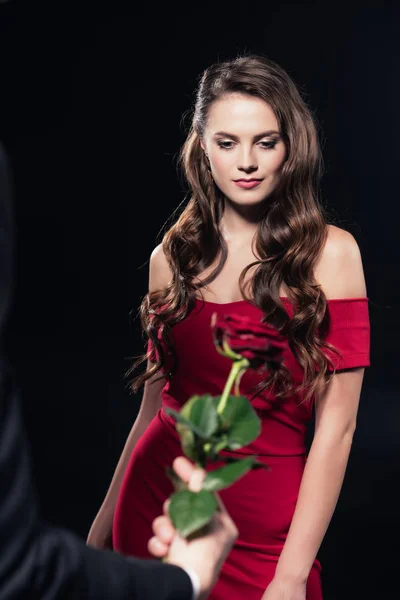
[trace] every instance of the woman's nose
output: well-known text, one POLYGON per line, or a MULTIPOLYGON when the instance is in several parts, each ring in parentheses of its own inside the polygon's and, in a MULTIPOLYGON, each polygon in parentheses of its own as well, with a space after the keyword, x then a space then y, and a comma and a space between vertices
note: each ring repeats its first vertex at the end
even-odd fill
POLYGON ((252 171, 258 168, 257 162, 254 155, 252 151, 247 149, 243 149, 239 157, 238 169, 246 171, 252 171))

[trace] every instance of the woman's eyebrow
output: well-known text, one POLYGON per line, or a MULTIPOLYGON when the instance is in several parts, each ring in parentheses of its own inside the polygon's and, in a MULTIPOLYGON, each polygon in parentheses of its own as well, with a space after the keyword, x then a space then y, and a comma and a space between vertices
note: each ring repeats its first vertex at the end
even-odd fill
MULTIPOLYGON (((268 130, 254 136, 253 140, 256 141, 264 137, 266 137, 272 135, 280 135, 280 132, 275 130, 268 130)), ((239 141, 239 137, 233 134, 227 132, 221 131, 214 133, 215 137, 219 136, 224 137, 228 137, 235 140, 235 141, 239 141)))

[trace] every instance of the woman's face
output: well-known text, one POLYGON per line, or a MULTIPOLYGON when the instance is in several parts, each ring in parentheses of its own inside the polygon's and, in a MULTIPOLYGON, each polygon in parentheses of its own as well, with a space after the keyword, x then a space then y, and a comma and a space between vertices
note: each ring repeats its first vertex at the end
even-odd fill
POLYGON ((253 205, 259 203, 271 194, 279 180, 281 167, 285 161, 286 148, 280 134, 278 122, 270 106, 261 99, 240 94, 232 94, 216 101, 211 105, 206 129, 201 144, 209 158, 213 179, 223 194, 233 202, 242 205, 253 205))

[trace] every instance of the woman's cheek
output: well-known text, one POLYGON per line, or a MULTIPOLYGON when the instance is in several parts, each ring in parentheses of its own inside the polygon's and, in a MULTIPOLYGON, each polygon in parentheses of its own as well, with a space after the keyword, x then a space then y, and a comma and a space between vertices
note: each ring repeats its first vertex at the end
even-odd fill
POLYGON ((287 148, 283 147, 280 153, 276 155, 274 162, 274 170, 281 172, 283 166, 286 161, 286 149, 287 148))
POLYGON ((227 177, 229 172, 231 168, 231 162, 228 156, 223 155, 219 154, 211 158, 211 163, 213 166, 216 173, 220 177, 227 177))

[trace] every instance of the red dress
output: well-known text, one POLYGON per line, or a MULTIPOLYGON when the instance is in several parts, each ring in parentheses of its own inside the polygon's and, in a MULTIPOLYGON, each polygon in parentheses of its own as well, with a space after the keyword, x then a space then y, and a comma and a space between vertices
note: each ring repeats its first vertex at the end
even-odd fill
MULTIPOLYGON (((305 437, 307 424, 313 415, 310 402, 299 405, 301 398, 296 395, 282 402, 276 401, 270 393, 255 397, 252 403, 262 421, 262 432, 254 442, 238 451, 224 453, 234 456, 255 454, 269 465, 271 471, 261 470, 251 471, 230 487, 220 492, 221 498, 239 530, 239 536, 222 570, 221 575, 210 596, 211 600, 260 600, 272 578, 292 520, 306 459, 305 437)), ((115 512, 113 534, 114 549, 124 554, 148 558, 147 543, 152 534, 151 524, 155 517, 162 514, 163 501, 174 491, 164 469, 182 452, 174 421, 161 408, 136 445, 125 474, 115 512)), ((173 338, 179 361, 177 370, 162 392, 162 406, 178 410, 194 394, 221 394, 232 362, 216 352, 210 327, 212 312, 248 315, 261 319, 262 311, 245 300, 220 304, 199 300, 191 313, 182 321, 173 327, 173 338)), ((341 352, 341 358, 331 355, 338 369, 369 366, 369 333, 368 298, 351 298, 328 300, 331 324, 327 340, 341 352)), ((307 581, 307 600, 321 600, 322 596, 319 560, 315 560, 307 581)), ((302 370, 291 352, 287 350, 284 359, 295 382, 302 381, 302 370)), ((241 394, 246 395, 258 380, 260 374, 247 370, 243 376, 240 385, 241 394)), ((285 309, 292 315, 292 306, 287 298, 282 298, 285 309)))

